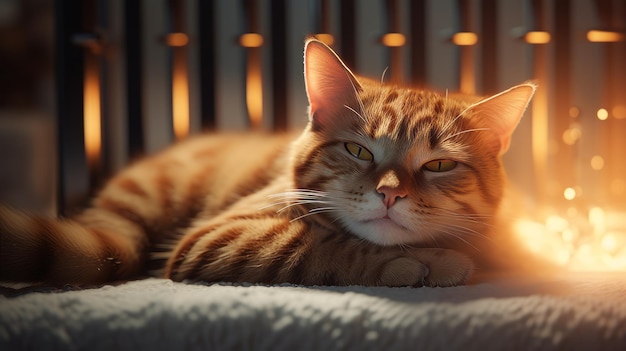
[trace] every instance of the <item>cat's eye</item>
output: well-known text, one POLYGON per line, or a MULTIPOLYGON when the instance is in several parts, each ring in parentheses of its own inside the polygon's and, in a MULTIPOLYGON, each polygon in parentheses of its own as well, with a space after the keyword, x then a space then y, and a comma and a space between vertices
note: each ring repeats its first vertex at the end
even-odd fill
POLYGON ((434 160, 426 163, 423 167, 427 170, 433 172, 445 172, 449 171, 453 169, 459 164, 455 161, 449 160, 434 160))
POLYGON ((361 160, 367 161, 371 161, 373 160, 373 156, 371 152, 365 148, 355 143, 349 142, 345 142, 344 145, 345 149, 354 157, 361 160))

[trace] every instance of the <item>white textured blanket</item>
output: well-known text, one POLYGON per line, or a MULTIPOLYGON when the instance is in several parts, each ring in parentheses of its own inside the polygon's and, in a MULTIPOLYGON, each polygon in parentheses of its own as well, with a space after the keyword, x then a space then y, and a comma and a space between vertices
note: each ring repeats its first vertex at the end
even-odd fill
POLYGON ((33 292, 12 297, 0 297, 0 350, 135 350, 139 349, 160 350, 407 350, 626 350, 626 274, 597 275, 585 274, 552 279, 498 280, 488 283, 452 288, 397 288, 212 285, 185 284, 159 279, 150 279, 94 289, 59 292, 33 292))

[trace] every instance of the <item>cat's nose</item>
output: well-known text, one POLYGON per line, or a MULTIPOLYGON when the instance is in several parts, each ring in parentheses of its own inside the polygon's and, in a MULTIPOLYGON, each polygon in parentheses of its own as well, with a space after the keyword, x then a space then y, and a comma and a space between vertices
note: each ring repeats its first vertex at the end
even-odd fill
POLYGON ((405 188, 401 182, 396 172, 392 170, 390 170, 381 177, 377 186, 376 191, 384 196, 383 201, 384 205, 388 208, 391 208, 399 198, 403 198, 407 196, 407 193, 405 188))

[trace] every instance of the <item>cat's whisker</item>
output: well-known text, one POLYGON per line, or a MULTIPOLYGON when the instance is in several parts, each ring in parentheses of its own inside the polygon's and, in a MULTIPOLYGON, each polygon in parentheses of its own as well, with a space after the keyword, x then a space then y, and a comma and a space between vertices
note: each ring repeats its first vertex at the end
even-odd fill
POLYGON ((308 199, 296 199, 294 200, 288 200, 276 202, 267 205, 260 208, 259 209, 259 210, 263 210, 272 207, 285 204, 287 205, 283 207, 276 211, 279 213, 291 207, 296 206, 315 203, 324 204, 329 204, 333 202, 331 202, 322 200, 308 199))
POLYGON ((458 132, 449 136, 442 140, 442 142, 444 142, 450 139, 463 134, 471 132, 482 131, 487 131, 491 129, 489 128, 472 128, 474 129, 469 129, 458 132))
POLYGON ((466 234, 478 237, 487 238, 487 235, 486 235, 475 230, 461 225, 450 223, 446 223, 446 225, 450 227, 459 229, 465 234, 466 234))
POLYGON ((449 122, 441 129, 437 135, 437 138, 440 139, 460 118, 468 111, 469 111, 472 106, 470 106, 465 109, 449 122))
POLYGON ((380 81, 381 85, 384 84, 385 76, 389 68, 389 66, 385 66, 387 67, 383 70, 382 76, 381 74, 381 79, 380 81))
POLYGON ((356 115, 364 122, 366 122, 366 120, 361 114, 351 107, 347 105, 345 105, 343 106, 352 112, 356 115))
POLYGON ((330 204, 330 202, 324 201, 301 201, 297 202, 291 203, 288 205, 283 207, 276 211, 276 213, 280 213, 292 207, 297 206, 308 204, 314 204, 312 203, 321 204, 330 204))
POLYGON ((462 241, 462 242, 478 252, 482 251, 481 250, 470 242, 464 238, 460 235, 453 231, 445 230, 443 230, 439 232, 459 240, 462 241))
POLYGON ((269 198, 273 198, 287 196, 327 196, 328 194, 327 192, 317 191, 318 190, 304 189, 294 189, 290 190, 286 190, 286 191, 274 194, 268 196, 269 198))
MULTIPOLYGON (((353 81, 351 79, 349 80, 353 91, 358 102, 360 111, 364 114, 365 108, 362 100, 360 96, 359 97, 359 92, 356 87, 353 81)), ((361 117, 365 123, 367 121, 362 115, 357 113, 357 115, 361 117)))
POLYGON ((311 209, 308 213, 307 213, 300 216, 294 218, 290 220, 290 223, 294 222, 306 217, 318 214, 330 212, 341 212, 341 209, 337 208, 326 208, 323 210, 321 210, 313 212, 311 209))

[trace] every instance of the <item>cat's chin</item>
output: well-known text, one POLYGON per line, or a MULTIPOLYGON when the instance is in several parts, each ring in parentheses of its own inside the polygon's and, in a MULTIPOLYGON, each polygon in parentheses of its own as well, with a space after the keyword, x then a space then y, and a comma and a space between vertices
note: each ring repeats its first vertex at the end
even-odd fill
POLYGON ((358 221, 349 225, 349 228, 358 236, 375 244, 387 246, 405 244, 415 243, 420 241, 412 231, 390 218, 386 217, 384 218, 380 218, 370 219, 362 221, 358 221))

